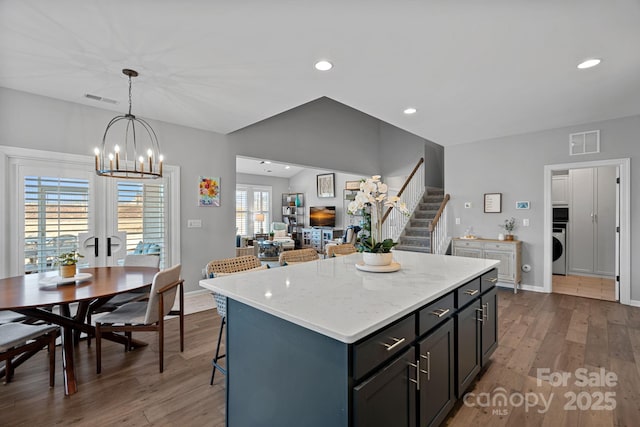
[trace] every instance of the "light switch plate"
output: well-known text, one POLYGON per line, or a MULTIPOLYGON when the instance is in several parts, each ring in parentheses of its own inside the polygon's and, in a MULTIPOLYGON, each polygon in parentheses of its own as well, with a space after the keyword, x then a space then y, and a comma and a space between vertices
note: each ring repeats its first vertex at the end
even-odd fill
POLYGON ((460 225, 461 223, 461 222, 460 218, 455 218, 455 221, 456 225, 460 225))
POLYGON ((525 227, 529 227, 530 224, 529 219, 523 219, 523 226, 525 227))
POLYGON ((202 226, 202 221, 198 219, 199 220, 194 219, 190 219, 187 223, 187 228, 201 228, 202 226))

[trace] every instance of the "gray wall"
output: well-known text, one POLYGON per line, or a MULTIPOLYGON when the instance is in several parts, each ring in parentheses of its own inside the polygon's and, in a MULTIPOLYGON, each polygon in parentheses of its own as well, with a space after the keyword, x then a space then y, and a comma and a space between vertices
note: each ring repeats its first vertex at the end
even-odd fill
POLYGON ((361 175, 341 173, 336 171, 334 176, 335 190, 335 198, 318 198, 317 193, 316 178, 318 174, 331 173, 334 171, 328 170, 305 169, 290 179, 290 185, 293 192, 301 192, 305 194, 305 226, 309 226, 309 206, 336 206, 336 228, 341 229, 345 226, 345 215, 343 190, 345 187, 345 181, 358 181, 365 177, 361 175))
MULTIPOLYGON (((625 118, 556 129, 453 146, 445 147, 445 191, 451 194, 450 221, 453 236, 461 236, 467 227, 472 226, 476 235, 494 239, 501 230, 498 226, 507 218, 513 216, 521 222, 515 233, 523 243, 523 263, 532 265, 531 273, 523 273, 523 284, 543 287, 543 234, 548 231, 543 229, 544 212, 543 201, 544 188, 543 179, 545 165, 623 158, 631 158, 631 176, 639 176, 640 166, 633 160, 640 157, 640 116, 625 118), (601 139, 601 153, 569 157, 569 133, 600 129, 601 139), (483 213, 483 193, 498 192, 503 194, 503 213, 495 214, 483 213), (531 210, 515 210, 515 201, 531 201, 531 210), (523 218, 530 218, 530 227, 522 227, 523 218), (472 203, 472 208, 466 210, 463 204, 468 201, 472 203), (461 225, 453 225, 456 217, 461 219, 461 225)), ((640 187, 631 185, 631 224, 640 222, 640 187)), ((640 270, 635 270, 632 262, 631 281, 631 299, 640 300, 640 270)), ((640 227, 631 228, 631 255, 640 251, 640 227)))
POLYGON ((313 167, 320 169, 359 173, 366 175, 379 173, 380 167, 378 152, 378 120, 327 98, 321 98, 227 135, 239 155, 251 157, 275 160, 280 162, 313 167))
MULTIPOLYGON (((218 134, 156 121, 149 121, 158 135, 167 164, 181 166, 181 249, 182 273, 187 291, 199 289, 198 283, 202 269, 210 260, 234 255, 235 239, 234 226, 235 196, 235 152, 227 142, 225 136, 218 134), (221 207, 197 208, 197 180, 199 175, 221 176, 221 207), (202 219, 202 229, 187 229, 186 224, 188 219, 202 219)), ((0 87, 0 145, 88 155, 89 167, 93 167, 92 159, 94 147, 98 146, 108 121, 117 113, 8 89, 0 87)))

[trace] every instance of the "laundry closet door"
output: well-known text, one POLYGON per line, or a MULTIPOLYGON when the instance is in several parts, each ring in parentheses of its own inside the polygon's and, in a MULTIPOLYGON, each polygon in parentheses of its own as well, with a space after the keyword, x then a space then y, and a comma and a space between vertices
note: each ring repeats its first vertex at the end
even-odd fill
POLYGON ((585 273, 592 274, 594 270, 594 213, 593 209, 594 203, 594 168, 586 168, 584 169, 569 170, 569 176, 571 191, 570 206, 569 233, 568 237, 569 241, 569 271, 572 273, 585 273))
POLYGON ((616 204, 616 182, 617 174, 616 167, 611 166, 609 167, 597 167, 596 172, 595 214, 594 218, 595 234, 594 273, 600 275, 613 276, 615 273, 615 266, 616 204))

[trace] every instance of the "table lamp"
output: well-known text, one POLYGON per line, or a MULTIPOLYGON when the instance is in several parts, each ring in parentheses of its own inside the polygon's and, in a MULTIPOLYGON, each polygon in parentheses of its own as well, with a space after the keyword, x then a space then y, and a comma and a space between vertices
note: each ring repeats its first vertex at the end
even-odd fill
POLYGON ((262 213, 258 213, 256 214, 255 215, 255 220, 260 222, 260 234, 264 233, 263 232, 263 223, 265 219, 265 215, 262 213))

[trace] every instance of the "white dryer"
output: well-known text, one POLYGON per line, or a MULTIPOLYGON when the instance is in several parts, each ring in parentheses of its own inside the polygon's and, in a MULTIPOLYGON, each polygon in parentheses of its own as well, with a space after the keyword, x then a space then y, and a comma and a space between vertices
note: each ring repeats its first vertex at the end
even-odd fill
POLYGON ((552 237, 553 258, 552 271, 553 274, 562 275, 566 275, 567 268, 566 245, 566 228, 553 228, 552 237))

